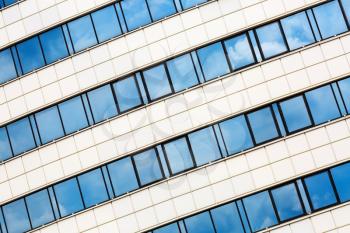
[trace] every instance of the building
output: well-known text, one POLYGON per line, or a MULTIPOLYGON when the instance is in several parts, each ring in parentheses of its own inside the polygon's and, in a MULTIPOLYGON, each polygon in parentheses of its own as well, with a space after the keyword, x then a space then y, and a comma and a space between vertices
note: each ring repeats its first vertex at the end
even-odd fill
POLYGON ((0 138, 0 233, 34 232, 39 233, 119 233, 138 232, 167 233, 250 233, 257 232, 280 233, 350 233, 350 77, 350 1, 346 0, 126 0, 0 0, 0 138))

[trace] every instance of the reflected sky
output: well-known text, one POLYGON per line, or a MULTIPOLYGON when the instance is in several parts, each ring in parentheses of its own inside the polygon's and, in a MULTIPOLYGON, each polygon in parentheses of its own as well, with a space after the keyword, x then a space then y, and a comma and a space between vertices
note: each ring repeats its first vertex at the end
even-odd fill
POLYGON ((145 0, 123 0, 125 1, 121 1, 121 6, 123 10, 125 18, 126 23, 129 31, 135 29, 151 22, 150 14, 149 14, 145 0))
POLYGON ((243 227, 241 223, 240 217, 236 206, 235 203, 230 203, 228 204, 227 204, 211 210, 210 212, 211 212, 216 231, 218 233, 245 233, 243 227))
POLYGON ((237 36, 225 41, 224 42, 229 58, 231 65, 234 70, 248 65, 254 63, 254 57, 249 44, 246 34, 238 36, 237 36))
POLYGON ((16 77, 17 75, 15 66, 10 49, 7 49, 0 52, 0 83, 3 83, 16 77))
POLYGON ((68 23, 68 26, 73 45, 75 52, 77 52, 94 45, 97 44, 97 40, 92 23, 91 19, 89 15, 82 17, 68 23))
POLYGON ((23 199, 21 199, 14 202, 8 204, 2 207, 3 209, 4 217, 7 225, 8 233, 22 233, 29 230, 30 229, 30 225, 28 216, 26 210, 25 204, 23 199))
POLYGON ((136 82, 135 78, 132 75, 132 77, 121 80, 113 84, 113 86, 117 99, 120 111, 122 112, 142 104, 141 96, 140 95, 136 82))
POLYGON ((151 99, 152 100, 159 98, 163 96, 171 93, 170 83, 169 82, 165 69, 164 65, 162 64, 147 70, 143 72, 144 79, 147 87, 147 89, 151 99))
POLYGON ((344 102, 348 113, 350 113, 350 78, 348 78, 343 80, 342 80, 338 82, 340 91, 343 97, 344 102))
POLYGON ((181 2, 181 6, 182 4, 183 9, 186 9, 199 4, 202 3, 206 2, 208 0, 180 0, 181 2))
POLYGON ((151 149, 144 152, 138 154, 133 157, 135 162, 135 163, 138 173, 140 180, 142 186, 160 179, 163 177, 161 170, 160 165, 157 158, 157 155, 154 149, 151 149))
POLYGON ((68 56, 69 54, 61 27, 57 27, 44 33, 40 35, 40 40, 43 50, 44 55, 47 63, 49 64, 53 62, 68 56))
POLYGON ((153 231, 153 233, 180 233, 179 229, 178 228, 177 223, 172 223, 174 224, 170 224, 160 228, 153 231))
POLYGON ((204 212, 188 218, 187 218, 184 220, 186 227, 188 233, 215 233, 215 231, 210 217, 209 212, 204 212))
POLYGON ((35 143, 32 132, 30 124, 28 118, 24 118, 22 119, 12 123, 7 126, 10 139, 13 149, 14 154, 19 154, 29 150, 35 147, 35 143))
POLYGON ((148 5, 153 19, 154 21, 157 20, 161 19, 165 17, 173 14, 176 13, 176 9, 173 0, 147 0, 148 5))
POLYGON ((331 173, 337 190, 340 198, 341 202, 349 201, 350 199, 350 163, 348 163, 331 169, 331 173))
POLYGON ((8 137, 5 127, 1 128, 0 129, 0 161, 5 160, 11 157, 12 155, 12 153, 9 140, 8 137))
POLYGON ((33 38, 23 41, 25 42, 20 43, 16 46, 17 48, 19 58, 23 72, 23 73, 27 73, 32 71, 45 65, 45 63, 43 55, 40 46, 38 37, 33 37, 33 38))
POLYGON ((34 228, 50 222, 54 220, 54 216, 47 190, 46 189, 33 194, 26 197, 26 201, 28 209, 28 212, 32 223, 32 227, 34 228))

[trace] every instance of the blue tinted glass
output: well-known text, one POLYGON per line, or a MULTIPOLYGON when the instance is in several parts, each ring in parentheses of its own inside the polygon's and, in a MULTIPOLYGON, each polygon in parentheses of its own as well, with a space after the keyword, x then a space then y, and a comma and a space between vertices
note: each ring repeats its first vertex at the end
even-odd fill
POLYGON ((173 0, 147 0, 148 4, 153 20, 158 20, 170 15, 176 13, 176 9, 173 0))
POLYGON ((285 18, 281 20, 281 22, 289 47, 291 50, 299 48, 312 43, 315 42, 311 27, 307 18, 306 12, 302 12, 285 18))
POLYGON ((304 179, 307 191, 309 195, 310 200, 314 210, 316 210, 336 203, 337 202, 335 194, 333 189, 327 172, 323 172, 323 173, 318 174, 304 179))
POLYGON ((215 231, 210 217, 209 212, 204 212, 188 218, 184 219, 186 227, 188 233, 215 233, 215 231))
POLYGON ((341 0, 342 5, 344 9, 346 17, 347 17, 347 20, 350 24, 350 0, 341 0))
POLYGON ((206 80, 210 80, 217 77, 221 76, 230 72, 222 44, 220 42, 213 44, 197 50, 198 57, 202 67, 204 75, 206 80))
POLYGON ((91 15, 86 15, 88 16, 81 17, 75 20, 68 23, 68 26, 73 45, 75 52, 77 52, 94 45, 97 44, 97 40, 92 23, 90 16, 91 15))
POLYGON ((247 37, 246 34, 242 34, 244 35, 237 36, 232 38, 225 41, 224 42, 232 68, 235 70, 248 65, 254 63, 254 57, 247 37))
POLYGON ((349 201, 350 199, 350 163, 346 163, 346 164, 339 166, 336 167, 331 169, 331 173, 341 202, 349 201))
POLYGON ((121 31, 119 23, 116 12, 114 6, 110 6, 105 8, 104 8, 95 12, 91 14, 93 22, 99 42, 101 42, 109 39, 121 34, 121 31))
POLYGON ((176 140, 175 140, 168 143, 164 144, 164 147, 166 154, 172 173, 174 174, 179 172, 190 168, 194 166, 191 155, 191 153, 188 146, 186 138, 181 138, 176 140))
POLYGON ((153 231, 153 233, 180 233, 177 223, 172 223, 174 224, 170 224, 166 226, 160 228, 153 231))
POLYGON ((320 30, 322 37, 323 38, 327 38, 334 35, 347 31, 347 27, 339 5, 338 1, 331 1, 331 2, 324 4, 321 5, 314 8, 313 7, 314 14, 320 30))
POLYGON ((243 201, 246 211, 248 219, 250 223, 251 227, 254 232, 257 231, 264 229, 273 225, 277 224, 277 218, 274 212, 273 206, 271 200, 267 191, 263 192, 261 192, 257 194, 244 198, 243 201))
POLYGON ((16 155, 29 150, 35 147, 36 145, 33 136, 30 124, 28 118, 24 118, 22 119, 17 121, 7 126, 10 139, 14 154, 16 155))
POLYGON ((288 50, 287 49, 279 26, 280 25, 276 22, 261 27, 256 29, 256 31, 260 44, 263 53, 265 58, 269 58, 276 55, 284 52, 288 50))
POLYGON ((16 69, 15 66, 10 49, 7 49, 0 52, 0 83, 3 83, 16 77, 17 77, 16 69))
POLYGON ((280 102, 280 106, 289 132, 292 132, 306 127, 311 125, 311 120, 306 107, 304 100, 302 96, 298 96, 293 98, 292 98, 282 102, 280 102))
POLYGON ((197 74, 196 73, 194 65, 192 61, 191 56, 190 54, 186 54, 179 57, 173 59, 167 62, 167 65, 169 72, 170 77, 174 87, 175 92, 177 92, 193 86, 197 84, 198 84, 197 74))
POLYGON ((30 230, 30 224, 28 216, 26 210, 25 204, 23 199, 21 199, 6 205, 4 206, 3 207, 3 211, 8 231, 8 233, 21 233, 30 230))
POLYGON ((349 78, 342 80, 338 82, 340 91, 342 96, 348 113, 350 113, 350 78, 349 78))
POLYGON ((35 228, 50 222, 54 220, 54 216, 47 190, 45 190, 47 189, 43 190, 33 194, 26 197, 26 201, 28 209, 29 216, 31 220, 32 224, 32 227, 35 228))
POLYGON ((245 118, 243 115, 224 121, 219 124, 228 153, 231 154, 237 153, 247 149, 253 147, 253 144, 250 132, 249 131, 245 118))
POLYGON ((63 124, 66 134, 70 134, 71 133, 79 130, 88 126, 88 122, 80 95, 76 97, 68 100, 58 105, 62 119, 63 124))
POLYGON ((134 77, 130 77, 117 82, 113 84, 113 86, 117 99, 120 111, 122 112, 140 105, 142 104, 140 93, 137 86, 136 81, 134 77))
POLYGON ((279 216, 281 221, 284 221, 302 215, 304 212, 297 192, 296 187, 294 183, 292 183, 272 190, 271 192, 276 206, 277 212, 279 216))
POLYGON ((308 92, 307 91, 305 95, 315 124, 320 124, 337 118, 340 117, 340 113, 330 85, 328 85, 308 92))
POLYGON ((270 107, 266 107, 264 108, 256 111, 249 114, 248 115, 249 122, 251 126, 256 143, 261 143, 275 138, 279 136, 276 127, 275 123, 270 107))
POLYGON ((114 116, 117 115, 117 111, 115 102, 110 85, 106 85, 91 91, 87 93, 89 100, 92 112, 95 122, 99 122, 114 116))
POLYGON ((45 65, 44 57, 43 56, 40 46, 39 42, 38 37, 33 37, 33 38, 26 40, 23 42, 18 44, 17 47, 18 54, 21 65, 23 72, 23 73, 27 73, 41 67, 45 65))
POLYGON ((199 166, 218 159, 222 156, 221 155, 214 132, 212 127, 208 127, 190 134, 189 133, 189 138, 191 146, 195 159, 197 165, 199 166))
POLYGON ((182 5, 183 9, 187 9, 193 6, 195 6, 201 3, 203 3, 207 1, 208 0, 180 0, 182 5))
POLYGON ((163 96, 171 93, 170 83, 169 82, 165 69, 164 65, 161 65, 154 67, 143 72, 144 79, 145 81, 150 98, 152 100, 159 98, 163 96))
POLYGON ((108 165, 108 169, 115 194, 118 196, 138 188, 138 185, 135 173, 130 157, 126 157, 126 158, 119 160, 108 165))
POLYGON ((240 218, 236 205, 233 203, 231 203, 211 210, 211 212, 216 231, 218 233, 245 233, 240 218))
POLYGON ((54 186, 54 190, 56 195, 57 203, 62 217, 66 216, 79 211, 83 209, 84 208, 80 193, 78 186, 77 180, 74 178, 72 179, 71 179, 61 183, 54 186))
POLYGON ((60 118, 58 111, 57 106, 53 106, 53 107, 46 109, 35 114, 35 116, 41 140, 43 144, 47 143, 53 140, 61 137, 64 136, 63 126, 62 126, 60 118))
POLYGON ((133 157, 135 162, 136 168, 140 179, 141 185, 145 185, 160 179, 163 177, 158 159, 157 160, 157 155, 154 149, 151 149, 144 152, 138 154, 133 157))
POLYGON ((12 153, 8 136, 7 132, 5 127, 1 128, 0 129, 0 161, 6 160, 12 156, 12 153))
POLYGON ((5 6, 7 6, 11 4, 15 3, 19 0, 4 0, 5 6))
POLYGON ((151 22, 150 14, 149 14, 145 0, 124 0, 126 1, 121 1, 121 7, 122 7, 126 23, 129 31, 137 28, 147 24, 151 22))
POLYGON ((51 30, 40 35, 40 40, 42 45, 43 51, 46 61, 48 64, 63 58, 69 55, 68 51, 64 37, 62 27, 58 27, 51 30))

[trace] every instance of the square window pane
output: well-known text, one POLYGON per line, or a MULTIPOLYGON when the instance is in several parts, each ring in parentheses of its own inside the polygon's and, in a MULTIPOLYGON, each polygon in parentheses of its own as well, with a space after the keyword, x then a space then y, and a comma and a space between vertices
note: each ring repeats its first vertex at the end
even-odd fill
POLYGON ((345 202, 350 200, 350 163, 346 163, 346 164, 341 165, 331 169, 331 172, 336 188, 338 194, 341 202, 345 202))
POLYGON ((121 1, 121 5, 124 15, 127 26, 129 31, 133 30, 147 24, 151 22, 151 18, 146 4, 145 0, 123 0, 125 1, 121 1))
POLYGON ((166 73, 164 65, 160 65, 155 67, 154 67, 143 72, 143 74, 147 89, 151 100, 153 100, 161 97, 168 94, 172 93, 168 77, 166 73))
POLYGON ((7 229, 8 229, 8 233, 20 233, 25 232, 31 229, 30 223, 29 220, 24 201, 24 199, 20 199, 20 200, 15 201, 6 205, 1 208, 3 208, 3 212, 6 223, 7 229))
POLYGON ((322 172, 322 173, 305 178, 304 180, 309 197, 314 210, 316 210, 336 203, 337 202, 336 197, 327 172, 322 172))
POLYGON ((33 228, 35 228, 43 225, 55 220, 54 214, 51 206, 51 202, 48 193, 46 189, 30 195, 25 198, 28 209, 28 211, 32 224, 33 228))
POLYGON ((87 93, 89 100, 91 108, 95 123, 108 119, 116 115, 117 115, 117 111, 115 101, 112 92, 111 86, 110 85, 106 85, 91 91, 87 93))
POLYGON ((7 126, 9 136, 13 150, 14 155, 17 155, 24 152, 34 148, 36 146, 33 135, 30 123, 27 117, 17 121, 7 126))
POLYGON ((72 41, 75 52, 77 52, 97 44, 97 40, 92 23, 90 16, 91 15, 86 15, 86 16, 75 19, 77 20, 72 21, 67 24, 68 25, 69 31, 72 41))
POLYGON ((338 82, 340 91, 342 96, 348 113, 350 113, 350 78, 349 78, 342 80, 338 82))
POLYGON ((340 117, 341 115, 339 110, 332 90, 330 85, 328 85, 305 93, 306 98, 315 124, 320 124, 340 117))
POLYGON ((52 63, 69 55, 68 50, 65 39, 64 38, 63 31, 61 27, 58 27, 43 33, 39 36, 43 51, 46 61, 48 64, 52 63))
POLYGON ((152 17, 154 21, 161 19, 165 17, 173 14, 177 12, 176 11, 175 5, 173 0, 147 0, 148 4, 152 17))
POLYGON ((17 78, 17 74, 11 51, 10 49, 7 49, 0 52, 0 83, 5 83, 5 82, 15 78, 16 76, 17 78))
POLYGON ((120 111, 123 112, 133 108, 142 104, 142 100, 140 94, 136 81, 134 77, 130 77, 116 82, 113 85, 117 100, 120 111))
POLYGON ((185 219, 184 221, 186 226, 187 232, 190 233, 215 233, 215 232, 210 216, 208 211, 201 213, 185 219))
POLYGON ((157 155, 154 149, 151 149, 144 152, 138 154, 133 157, 139 177, 141 184, 141 185, 145 185, 161 179, 163 178, 160 165, 158 160, 157 155))
POLYGON ((211 210, 212 217, 215 227, 217 233, 245 233, 241 222, 239 213, 235 203, 231 203, 227 204, 211 210))
POLYGON ((274 56, 287 51, 287 48, 278 23, 274 21, 274 23, 269 24, 256 29, 256 31, 260 44, 263 54, 266 59, 274 56))
POLYGON ((91 15, 96 32, 98 39, 99 42, 102 42, 117 36, 121 34, 122 33, 114 6, 113 5, 94 12, 91 15))
POLYGON ((17 49, 19 58, 23 72, 23 73, 27 73, 44 66, 45 64, 44 58, 41 50, 39 42, 38 37, 34 37, 32 38, 24 41, 16 45, 17 49))
POLYGON ((275 214, 271 200, 267 191, 263 192, 261 192, 245 198, 243 200, 247 215, 249 221, 252 229, 255 232, 277 224, 278 223, 277 218, 275 214))
POLYGON ((208 0, 180 0, 181 2, 181 6, 182 4, 183 9, 187 9, 189 8, 205 2, 208 0))
POLYGON ((177 223, 173 223, 157 229, 152 232, 154 233, 180 233, 177 223))
POLYGON ((7 132, 5 127, 1 128, 0 129, 0 161, 3 161, 11 157, 12 157, 12 153, 8 136, 7 132))
POLYGON ((219 41, 218 43, 213 44, 197 50, 197 52, 202 69, 206 80, 210 80, 223 75, 229 73, 230 71, 222 45, 219 41))
POLYGON ((198 84, 198 80, 194 65, 190 54, 186 54, 168 61, 167 64, 167 68, 168 66, 169 73, 175 92, 178 92, 198 84))
POLYGON ((241 35, 232 38, 224 41, 224 44, 226 48, 231 65, 234 70, 236 70, 242 67, 244 67, 255 62, 254 56, 246 34, 241 35))
POLYGON ((265 107, 265 108, 258 110, 248 114, 248 119, 253 132, 253 135, 257 144, 276 138, 280 135, 279 134, 277 130, 274 117, 270 107, 265 107))
POLYGON ((208 127, 190 134, 188 135, 190 142, 191 146, 195 159, 197 165, 200 166, 209 162, 214 161, 222 157, 221 156, 221 155, 219 147, 212 127, 208 127))

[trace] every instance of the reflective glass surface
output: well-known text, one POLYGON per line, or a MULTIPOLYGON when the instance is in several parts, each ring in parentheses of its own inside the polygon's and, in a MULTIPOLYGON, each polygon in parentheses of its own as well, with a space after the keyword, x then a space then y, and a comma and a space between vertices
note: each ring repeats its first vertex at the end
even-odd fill
POLYGON ((38 37, 34 37, 30 39, 28 39, 20 43, 16 46, 23 73, 27 73, 32 71, 45 65, 45 63, 43 55, 40 46, 39 42, 38 37))
POLYGON ((140 93, 137 86, 136 81, 134 77, 130 77, 119 81, 113 84, 113 87, 116 95, 119 108, 121 112, 123 112, 140 105, 142 104, 140 93))
POLYGON ((344 9, 346 17, 347 17, 347 20, 350 24, 350 0, 341 0, 342 5, 344 9))
POLYGON ((155 67, 154 67, 143 72, 144 79, 146 84, 149 95, 151 100, 153 100, 159 98, 163 96, 171 93, 170 83, 169 82, 165 69, 164 65, 160 65, 155 67))
POLYGON ((212 217, 214 225, 217 233, 245 233, 245 232, 242 225, 238 211, 236 206, 235 203, 231 203, 227 204, 211 210, 212 217))
POLYGON ((107 7, 99 10, 91 14, 91 15, 96 32, 97 36, 99 42, 102 42, 117 36, 121 34, 122 33, 120 28, 119 23, 116 12, 114 6, 109 6, 107 7))
POLYGON ((338 82, 340 91, 343 97, 344 103, 346 107, 348 113, 350 113, 350 78, 349 78, 342 80, 338 82))
POLYGON ((209 212, 204 212, 202 213, 201 213, 185 219, 184 221, 186 226, 187 232, 188 233, 215 233, 215 231, 210 217, 209 212))
POLYGON ((173 0, 147 0, 151 15, 152 15, 152 19, 155 20, 153 21, 161 19, 165 17, 176 13, 176 9, 173 0))
POLYGON ((5 49, 7 50, 0 51, 0 83, 3 83, 12 79, 16 77, 17 75, 16 69, 15 66, 10 49, 5 49))
POLYGON ((231 66, 234 70, 244 67, 255 62, 255 60, 247 37, 246 34, 242 34, 244 35, 237 36, 232 38, 225 41, 224 42, 231 66))
POLYGON ((55 220, 49 196, 47 190, 43 190, 28 196, 28 197, 25 198, 27 204, 29 216, 33 227, 38 227, 45 224, 55 220))
POLYGON ((39 36, 43 51, 46 61, 48 64, 52 63, 69 55, 68 51, 64 37, 62 28, 61 27, 57 27, 55 28, 50 30, 44 33, 39 36))
POLYGON ((180 233, 177 223, 172 223, 174 224, 170 224, 160 228, 153 231, 153 233, 180 233))
POLYGON ((157 160, 157 155, 154 149, 151 149, 144 152, 138 154, 133 157, 138 174, 140 179, 141 185, 145 185, 151 183, 160 179, 163 178, 163 177, 158 159, 157 160))
POLYGON ((5 127, 1 128, 0 129, 0 161, 6 160, 7 159, 11 157, 12 157, 12 153, 8 136, 7 132, 5 127))
POLYGON ((206 2, 206 0, 180 0, 181 2, 181 6, 182 4, 183 9, 185 9, 198 5, 198 4, 206 2))
POLYGON ((350 163, 346 163, 348 164, 341 165, 330 170, 333 178, 336 189, 339 195, 340 200, 341 202, 345 202, 350 200, 350 163))
POLYGON ((73 21, 72 21, 67 24, 68 26, 73 45, 75 52, 77 52, 83 50, 96 44, 97 44, 97 40, 92 23, 90 15, 86 15, 88 16, 81 17, 73 21))
POLYGON ((14 154, 19 154, 29 150, 35 147, 36 145, 33 136, 30 124, 28 118, 24 118, 22 119, 17 121, 7 126, 8 130, 9 137, 10 139, 14 154))
POLYGON ((122 7, 126 23, 129 30, 129 31, 135 29, 151 22, 150 14, 149 13, 145 0, 124 0, 126 1, 121 1, 121 7, 122 7))
POLYGON ((3 212, 7 227, 8 231, 8 233, 22 233, 27 231, 31 229, 29 220, 24 201, 24 199, 20 199, 20 200, 15 201, 4 206, 3 207, 3 212))

